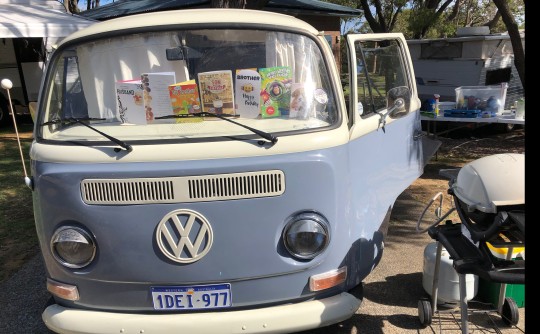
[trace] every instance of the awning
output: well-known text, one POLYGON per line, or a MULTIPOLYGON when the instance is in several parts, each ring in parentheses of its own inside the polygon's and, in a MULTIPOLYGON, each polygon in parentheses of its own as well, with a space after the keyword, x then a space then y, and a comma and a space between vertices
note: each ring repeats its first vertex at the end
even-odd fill
POLYGON ((47 5, 51 1, 24 1, 0 0, 0 38, 40 37, 64 37, 78 30, 98 22, 81 16, 74 15, 47 5))

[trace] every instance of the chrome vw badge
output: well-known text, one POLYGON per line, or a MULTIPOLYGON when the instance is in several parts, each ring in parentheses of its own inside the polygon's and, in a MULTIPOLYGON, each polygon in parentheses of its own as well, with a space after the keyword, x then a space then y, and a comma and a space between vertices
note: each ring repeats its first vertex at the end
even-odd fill
POLYGON ((171 212, 164 217, 159 224, 156 231, 156 238, 159 248, 166 257, 176 262, 183 263, 192 263, 204 257, 209 251, 212 245, 213 239, 213 235, 211 227, 206 218, 199 213, 188 209, 180 209, 171 212))

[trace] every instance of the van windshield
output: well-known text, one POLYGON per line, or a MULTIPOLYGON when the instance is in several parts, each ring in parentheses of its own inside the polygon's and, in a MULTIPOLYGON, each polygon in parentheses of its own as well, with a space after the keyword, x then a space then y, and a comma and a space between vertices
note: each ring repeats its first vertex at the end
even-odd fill
POLYGON ((250 128, 274 134, 286 135, 302 131, 316 131, 332 126, 339 120, 335 97, 327 68, 318 45, 312 39, 300 34, 259 30, 221 29, 192 30, 137 33, 94 40, 57 51, 52 57, 46 84, 48 88, 44 94, 42 112, 39 119, 38 136, 44 139, 58 141, 106 141, 106 138, 77 122, 63 122, 70 119, 83 120, 106 134, 125 141, 207 140, 214 137, 255 136, 250 128), (209 112, 223 117, 212 117, 209 112), (227 122, 224 117, 236 121, 227 122))

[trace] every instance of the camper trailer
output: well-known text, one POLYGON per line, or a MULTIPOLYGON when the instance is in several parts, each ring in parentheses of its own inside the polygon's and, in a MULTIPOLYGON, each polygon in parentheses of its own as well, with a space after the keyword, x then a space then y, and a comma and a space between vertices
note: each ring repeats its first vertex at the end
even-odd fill
MULTIPOLYGON (((13 84, 11 91, 11 98, 15 114, 22 117, 31 115, 32 109, 37 101, 40 85, 48 55, 59 40, 71 33, 88 26, 95 21, 66 13, 62 4, 56 1, 8 0, 0 0, 0 61, 0 78, 9 78, 13 84)), ((0 91, 0 127, 11 122, 9 103, 5 92, 0 91)))
MULTIPOLYGON (((407 40, 414 66, 419 96, 421 100, 433 98, 435 93, 440 95, 440 101, 456 102, 456 96, 455 89, 462 86, 490 86, 504 83, 508 84, 504 109, 509 109, 514 102, 524 96, 524 89, 514 64, 514 57, 510 38, 507 33, 495 34, 489 34, 489 27, 467 27, 458 29, 456 38, 425 39, 421 40, 407 40)), ((525 42, 525 32, 521 31, 523 45, 525 42)))

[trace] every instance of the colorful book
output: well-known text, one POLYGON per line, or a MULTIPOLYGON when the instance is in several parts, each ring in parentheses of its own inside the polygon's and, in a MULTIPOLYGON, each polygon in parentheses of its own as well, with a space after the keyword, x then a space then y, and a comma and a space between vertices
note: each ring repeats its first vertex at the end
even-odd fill
POLYGON ((143 73, 141 76, 144 92, 143 91, 145 109, 148 116, 149 121, 152 121, 156 117, 172 115, 172 111, 169 94, 169 85, 176 84, 175 72, 153 72, 148 73, 143 73))
POLYGON ((232 73, 230 70, 223 70, 221 71, 215 71, 198 73, 198 80, 201 102, 203 111, 219 114, 235 115, 234 95, 232 73))
POLYGON ((250 69, 240 69, 236 70, 235 79, 235 96, 236 114, 246 118, 258 118, 260 114, 260 101, 261 81, 261 77, 256 68, 250 69))
POLYGON ((289 118, 306 119, 315 115, 315 106, 313 102, 314 98, 314 83, 293 83, 291 86, 291 98, 290 103, 289 118))
POLYGON ((261 113, 262 118, 278 117, 283 116, 288 116, 289 114, 291 95, 292 71, 290 67, 284 66, 277 66, 279 67, 262 68, 258 69, 261 76, 261 91, 260 95, 261 113))
MULTIPOLYGON (((195 80, 191 80, 178 83, 169 86, 169 92, 171 107, 174 115, 186 115, 201 112, 201 105, 199 95, 198 87, 195 80)), ((182 118, 177 118, 177 123, 194 122, 204 121, 202 117, 188 117, 182 118)))
POLYGON ((143 86, 140 80, 133 79, 131 80, 119 81, 115 83, 117 101, 118 115, 122 123, 137 124, 147 124, 147 122, 143 98, 143 86))

